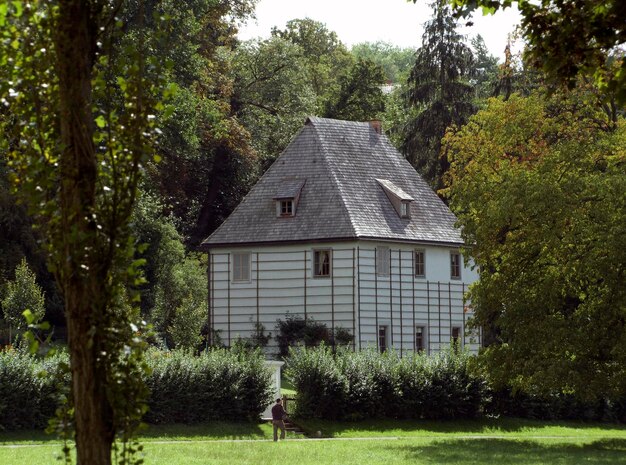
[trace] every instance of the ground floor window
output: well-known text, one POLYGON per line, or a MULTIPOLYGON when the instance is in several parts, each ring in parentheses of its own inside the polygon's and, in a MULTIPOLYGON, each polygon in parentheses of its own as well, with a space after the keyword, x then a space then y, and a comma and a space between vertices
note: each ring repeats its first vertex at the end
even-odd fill
POLYGON ((460 338, 461 336, 461 328, 459 327, 452 327, 451 336, 451 341, 453 346, 456 351, 460 348, 461 342, 460 338))
POLYGON ((425 328, 424 326, 416 326, 415 331, 415 350, 416 352, 420 352, 424 350, 425 348, 425 339, 426 335, 425 328))
POLYGON ((378 342, 379 350, 381 353, 386 351, 388 346, 387 345, 387 328, 389 328, 385 325, 381 325, 378 329, 378 342))

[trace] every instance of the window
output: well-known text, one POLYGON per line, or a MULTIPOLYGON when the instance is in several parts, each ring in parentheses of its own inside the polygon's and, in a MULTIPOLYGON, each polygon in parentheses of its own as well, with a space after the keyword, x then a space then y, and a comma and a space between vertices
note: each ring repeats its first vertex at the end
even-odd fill
POLYGON ((314 250, 314 262, 313 277, 329 277, 331 270, 331 250, 328 249, 324 250, 314 250))
POLYGON ((456 352, 460 347, 460 340, 461 328, 459 327, 453 327, 452 329, 451 336, 451 340, 453 347, 453 348, 456 352))
POLYGON ((424 350, 425 346, 425 328, 422 326, 416 326, 415 331, 415 350, 416 352, 420 352, 424 350))
POLYGON ((400 216, 403 218, 409 218, 410 216, 410 203, 406 201, 402 201, 401 206, 400 205, 401 212, 400 216))
POLYGON ((387 247, 377 247, 376 252, 376 271, 378 276, 389 276, 390 272, 390 249, 387 247))
POLYGON ((379 326, 378 333, 378 344, 379 350, 381 353, 386 351, 387 347, 387 326, 379 326))
POLYGON ((451 278, 454 279, 460 279, 461 277, 461 256, 458 252, 454 252, 450 254, 451 264, 451 278))
POLYGON ((293 216, 293 200, 281 200, 280 203, 280 216, 293 216))
POLYGON ((414 272, 416 277, 425 277, 425 250, 416 250, 414 253, 414 264, 415 268, 414 272))
POLYGON ((233 262, 233 275, 232 280, 235 282, 246 282, 250 281, 250 252, 238 252, 232 254, 233 262))

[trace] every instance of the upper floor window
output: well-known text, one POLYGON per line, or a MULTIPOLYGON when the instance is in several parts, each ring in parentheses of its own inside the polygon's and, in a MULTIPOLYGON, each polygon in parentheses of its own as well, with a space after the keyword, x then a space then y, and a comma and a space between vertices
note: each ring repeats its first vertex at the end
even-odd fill
POLYGON ((460 279, 461 277, 461 257, 460 253, 456 252, 454 252, 450 254, 451 273, 451 278, 454 279, 460 279))
POLYGON ((403 218, 410 218, 410 203, 407 201, 402 201, 400 207, 401 207, 400 212, 400 216, 403 218))
POLYGON ((376 247, 376 272, 378 276, 389 276, 390 272, 390 251, 389 247, 376 247))
POLYGON ((235 282, 250 282, 250 252, 236 252, 232 254, 233 262, 233 271, 232 280, 235 282))
POLYGON ((313 276, 316 277, 329 277, 331 272, 331 249, 322 249, 314 251, 313 276))
POLYGON ((381 186, 388 199, 400 218, 407 219, 405 218, 410 218, 410 204, 414 199, 401 188, 389 180, 385 179, 376 179, 377 183, 381 186))
POLYGON ((414 262, 415 268, 414 273, 416 277, 425 277, 425 250, 415 250, 414 253, 414 262))
POLYGON ((294 217, 296 214, 296 210, 305 181, 302 179, 284 179, 277 183, 277 190, 273 198, 275 200, 276 208, 276 215, 279 217, 294 217))

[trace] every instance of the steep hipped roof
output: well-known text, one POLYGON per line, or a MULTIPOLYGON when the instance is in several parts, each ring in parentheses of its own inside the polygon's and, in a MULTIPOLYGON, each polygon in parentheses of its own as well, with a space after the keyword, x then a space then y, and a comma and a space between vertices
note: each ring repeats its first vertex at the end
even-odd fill
POLYGON ((242 245, 251 243, 316 241, 356 239, 377 239, 403 241, 447 243, 457 245, 462 243, 459 231, 454 226, 456 218, 412 167, 396 150, 385 136, 379 134, 369 123, 344 121, 311 117, 288 146, 233 212, 215 232, 201 244, 204 249, 222 245, 242 245), (299 186, 303 184, 295 217, 277 217, 274 199, 283 186, 299 186), (388 180, 413 199, 410 219, 400 218, 377 179, 388 180))

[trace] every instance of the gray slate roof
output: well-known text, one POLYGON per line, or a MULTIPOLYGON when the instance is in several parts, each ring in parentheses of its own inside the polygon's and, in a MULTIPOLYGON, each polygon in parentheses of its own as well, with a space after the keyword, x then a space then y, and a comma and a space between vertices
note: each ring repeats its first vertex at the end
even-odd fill
POLYGON ((462 244, 460 233, 455 227, 455 216, 389 141, 386 136, 378 134, 367 122, 354 122, 310 117, 289 145, 219 228, 201 244, 204 249, 224 245, 238 245, 274 242, 297 242, 360 239, 378 239, 400 241, 446 243, 456 245, 462 244), (388 180, 413 199, 410 219, 402 219, 398 215, 377 179, 388 180), (286 218, 276 217, 275 197, 286 187, 290 191, 304 181, 295 217, 286 218))

